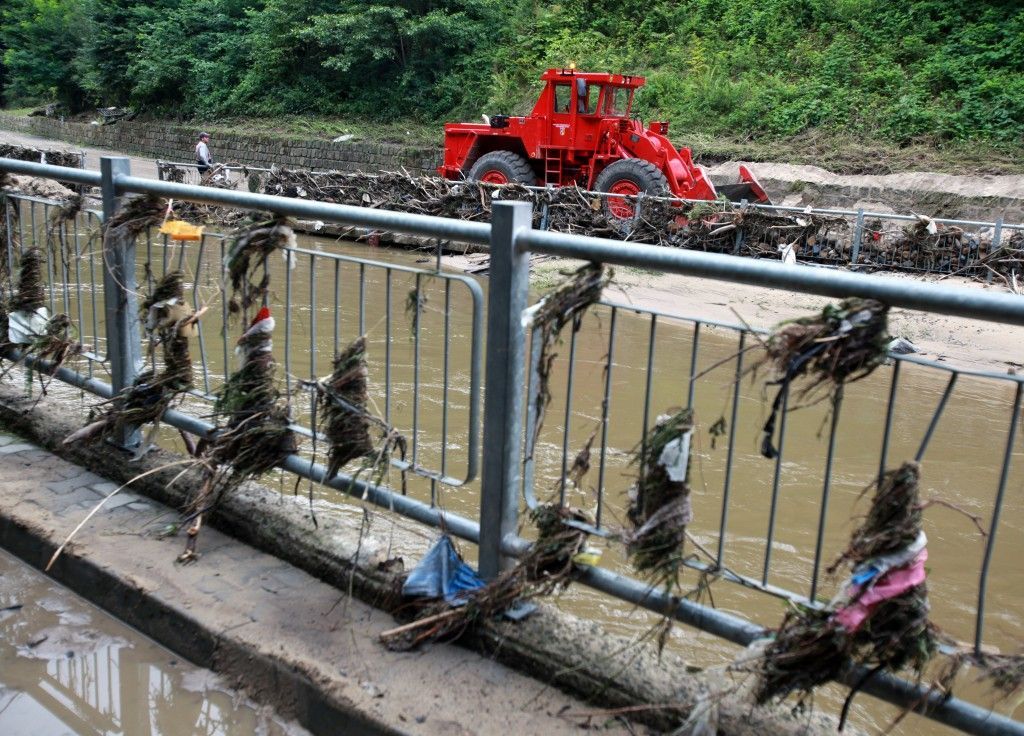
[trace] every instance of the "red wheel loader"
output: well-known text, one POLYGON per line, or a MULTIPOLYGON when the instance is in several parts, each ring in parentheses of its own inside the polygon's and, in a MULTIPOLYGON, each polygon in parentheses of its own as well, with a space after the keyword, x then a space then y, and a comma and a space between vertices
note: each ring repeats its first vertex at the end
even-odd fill
MULTIPOLYGON (((647 127, 630 116, 635 91, 644 85, 645 78, 604 73, 585 73, 570 69, 549 69, 540 77, 546 84, 530 116, 493 115, 482 123, 450 123, 445 125, 445 157, 438 173, 449 179, 467 179, 495 184, 518 183, 528 185, 578 186, 615 195, 646 194, 712 201, 723 195, 733 201, 769 203, 768 197, 750 170, 741 165, 737 184, 714 187, 704 168, 693 163, 690 148, 676 149, 667 137, 668 122, 651 122, 647 127)), ((605 213, 623 220, 634 216, 634 203, 622 196, 604 198, 605 213)))

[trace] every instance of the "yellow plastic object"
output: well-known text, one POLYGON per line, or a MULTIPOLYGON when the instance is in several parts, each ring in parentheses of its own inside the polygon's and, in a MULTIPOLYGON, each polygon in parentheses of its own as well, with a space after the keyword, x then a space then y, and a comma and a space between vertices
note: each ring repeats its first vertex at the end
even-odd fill
POLYGON ((592 566, 597 566, 602 556, 602 551, 596 548, 588 546, 572 557, 572 562, 579 565, 592 566))
POLYGON ((203 226, 195 226, 181 220, 169 220, 164 222, 159 231, 162 234, 168 235, 171 239, 182 241, 197 241, 201 240, 204 228, 203 226))

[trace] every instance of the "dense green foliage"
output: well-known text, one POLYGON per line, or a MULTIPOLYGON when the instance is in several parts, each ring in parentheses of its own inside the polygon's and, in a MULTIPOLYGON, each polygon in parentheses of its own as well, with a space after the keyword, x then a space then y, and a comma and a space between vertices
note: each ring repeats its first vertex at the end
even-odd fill
POLYGON ((684 129, 740 136, 785 136, 816 128, 859 133, 900 142, 914 139, 1019 141, 1024 139, 1024 4, 1014 0, 894 2, 887 0, 566 0, 557 4, 528 0, 6 0, 0 10, 0 82, 9 105, 59 98, 77 109, 99 104, 131 104, 155 113, 201 116, 299 113, 430 120, 489 111, 522 112, 534 98, 539 71, 573 61, 581 68, 647 74, 649 83, 637 99, 643 116, 665 118, 684 129))

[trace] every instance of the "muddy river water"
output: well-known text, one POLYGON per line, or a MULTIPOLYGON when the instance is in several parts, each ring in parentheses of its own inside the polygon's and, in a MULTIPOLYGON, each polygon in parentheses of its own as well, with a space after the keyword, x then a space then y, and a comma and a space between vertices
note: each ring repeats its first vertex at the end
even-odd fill
MULTIPOLYGON (((293 270, 274 257, 270 302, 277 320, 274 350, 287 372, 297 418, 308 426, 308 394, 297 381, 329 373, 332 354, 362 332, 367 335, 370 391, 374 408, 409 439, 409 458, 419 466, 460 479, 467 471, 473 302, 465 282, 318 256, 300 255, 293 270)), ((647 419, 688 402, 692 365, 700 377, 692 384, 693 404, 698 424, 692 533, 697 543, 734 571, 761 580, 764 574, 776 464, 759 455, 760 433, 773 395, 759 378, 745 371, 757 361, 756 349, 745 355, 733 421, 738 334, 729 328, 702 327, 695 361, 694 323, 678 318, 634 313, 628 302, 615 316, 604 473, 597 470, 601 432, 594 443, 592 469, 577 489, 566 488, 567 502, 594 513, 602 480, 601 522, 611 530, 623 526, 626 494, 634 473, 629 461, 647 419), (708 430, 721 416, 734 436, 712 437, 708 430), (723 489, 729 484, 728 517, 722 525, 723 489)), ((959 509, 937 504, 926 510, 932 619, 955 640, 973 641, 980 568, 986 541, 968 515, 975 515, 986 530, 990 523, 1009 426, 1015 385, 1007 380, 961 376, 929 444, 922 465, 922 498, 946 501, 959 509)), ((860 494, 877 474, 893 369, 884 366, 868 379, 848 387, 839 412, 829 500, 822 511, 824 470, 830 417, 828 401, 790 413, 778 488, 767 583, 807 595, 812 583, 819 519, 824 518, 822 569, 842 550, 867 502, 860 494)), ((608 307, 597 307, 586 317, 574 343, 561 345, 551 381, 553 399, 535 450, 535 492, 542 501, 561 492, 564 447, 569 463, 601 424, 612 319, 608 307), (569 350, 575 354, 570 408, 565 422, 569 350)), ((984 641, 1003 652, 1016 652, 1024 639, 1024 487, 1024 451, 1018 434, 989 575, 984 641)), ((180 261, 195 280, 195 301, 210 307, 203 321, 203 361, 198 342, 193 349, 200 389, 214 390, 221 382, 240 324, 231 320, 225 343, 220 296, 220 243, 208 238, 203 249, 153 246, 150 256, 153 273, 180 261)), ((888 458, 890 467, 914 456, 945 388, 948 372, 905 363, 901 368, 888 458)), ((582 616, 595 617, 616 633, 640 637, 654 621, 652 616, 578 586, 570 586, 558 604, 582 616)), ((778 624, 785 610, 782 600, 720 580, 710 588, 715 606, 767 625, 778 624)), ((431 269, 431 254, 388 250, 326 239, 303 238, 300 246, 315 252, 376 261, 394 266, 431 269)), ((409 474, 408 493, 473 519, 478 515, 479 480, 457 487, 409 474)), ((722 666, 737 654, 735 648, 712 637, 679 628, 671 646, 700 666, 722 666)), ((91 339, 91 290, 78 294, 73 283, 67 300, 87 342, 91 339)), ((855 707, 854 719, 862 726, 885 725, 895 711, 864 698, 855 707)), ((619 543, 607 542, 601 566, 628 572, 619 543)), ((840 582, 820 573, 817 595, 831 597, 840 582)), ((912 718, 914 731, 939 732, 938 726, 912 718)), ((342 501, 336 492, 317 490, 324 501, 342 501)), ((696 573, 684 575, 684 590, 696 586, 696 573)), ((397 486, 400 473, 391 470, 388 482, 397 486)), ((169 431, 164 440, 179 442, 169 431)), ((477 281, 486 295, 486 279, 477 281)))

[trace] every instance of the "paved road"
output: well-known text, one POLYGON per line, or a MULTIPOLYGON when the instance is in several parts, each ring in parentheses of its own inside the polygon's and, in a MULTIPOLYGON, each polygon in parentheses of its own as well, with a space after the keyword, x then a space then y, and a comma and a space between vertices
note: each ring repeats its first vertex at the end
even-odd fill
POLYGON ((86 155, 86 169, 99 170, 101 156, 128 156, 131 161, 132 175, 155 179, 157 175, 156 160, 148 158, 130 155, 122 152, 105 149, 81 146, 59 141, 26 134, 0 130, 0 142, 39 148, 56 149, 70 151, 84 151, 86 155))

